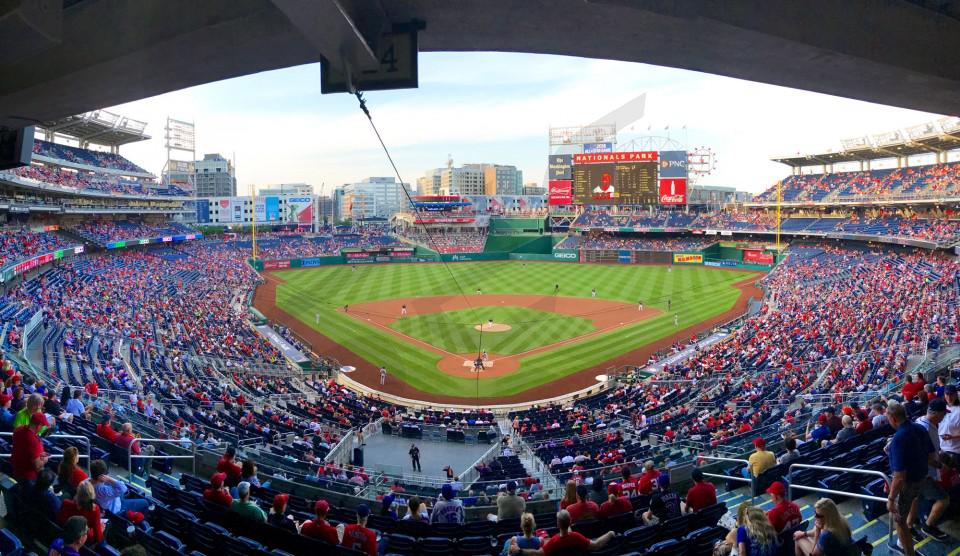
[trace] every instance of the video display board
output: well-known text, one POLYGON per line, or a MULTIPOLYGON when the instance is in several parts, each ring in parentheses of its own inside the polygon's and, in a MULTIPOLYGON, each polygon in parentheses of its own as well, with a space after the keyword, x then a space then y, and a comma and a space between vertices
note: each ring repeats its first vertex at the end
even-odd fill
POLYGON ((588 205, 654 205, 659 203, 657 162, 655 160, 640 162, 611 162, 578 164, 573 167, 573 181, 574 203, 588 205))

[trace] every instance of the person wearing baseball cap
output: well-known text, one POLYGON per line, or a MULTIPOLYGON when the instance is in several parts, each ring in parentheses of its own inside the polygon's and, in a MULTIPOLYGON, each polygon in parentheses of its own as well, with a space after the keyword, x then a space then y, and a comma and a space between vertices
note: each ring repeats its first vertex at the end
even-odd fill
POLYGON ((44 449, 39 437, 40 431, 50 425, 43 413, 35 412, 30 418, 28 424, 21 426, 14 431, 12 438, 12 445, 11 463, 13 470, 13 477, 20 483, 24 483, 31 488, 37 479, 39 472, 47 462, 48 456, 44 449))
POLYGON ((8 432, 13 430, 13 422, 15 418, 14 414, 10 409, 13 400, 12 396, 4 392, 0 392, 0 432, 8 432))
POLYGON ((290 495, 286 493, 279 493, 274 496, 273 503, 271 508, 267 516, 267 522, 288 532, 296 534, 300 525, 290 516, 286 515, 286 510, 290 495))
POLYGON ((462 501, 456 498, 456 493, 451 483, 445 483, 441 488, 441 497, 437 500, 430 517, 430 523, 450 523, 463 524, 465 520, 465 512, 463 506, 462 501))
POLYGON ((329 524, 325 519, 330 508, 329 503, 325 500, 319 500, 314 504, 315 518, 304 523, 299 531, 301 535, 326 542, 332 545, 338 545, 340 541, 337 529, 329 524))
POLYGON ((755 451, 748 459, 748 466, 744 469, 742 473, 745 478, 753 478, 758 477, 766 470, 776 465, 776 456, 770 451, 766 451, 766 442, 762 437, 758 437, 753 440, 755 451))
POLYGON ((266 513, 259 507, 255 501, 251 500, 251 486, 249 482, 244 481, 237 484, 237 492, 240 499, 233 500, 230 511, 250 520, 261 522, 266 522, 266 513))
POLYGON ((650 500, 649 510, 643 513, 642 518, 645 524, 650 525, 654 525, 682 515, 679 495, 670 488, 670 476, 665 472, 660 475, 657 479, 658 490, 653 495, 650 500))
POLYGON ((203 497, 207 501, 224 506, 228 508, 232 505, 233 499, 225 485, 226 474, 222 473, 215 473, 211 476, 210 483, 210 488, 204 490, 203 497))
MULTIPOLYGON (((599 518, 604 519, 617 515, 632 511, 632 505, 629 497, 624 496, 621 485, 617 483, 610 483, 607 488, 608 500, 604 502, 600 505, 599 518)), ((594 480, 601 481, 599 477, 594 480)))
POLYGON ((780 481, 775 481, 766 489, 766 493, 770 494, 774 505, 766 514, 768 519, 778 534, 788 529, 791 529, 799 525, 802 521, 801 511, 798 505, 787 498, 787 489, 784 483, 780 481))
MULTIPOLYGON (((934 398, 927 406, 926 413, 914 421, 928 433, 933 449, 929 463, 927 474, 921 486, 918 501, 926 500, 933 503, 925 523, 921 525, 921 532, 939 541, 944 542, 950 539, 950 536, 943 532, 936 524, 949 505, 950 499, 949 495, 940 484, 940 468, 942 464, 940 452, 941 448, 941 439, 939 433, 939 427, 948 413, 947 403, 944 399, 934 398)), ((913 503, 907 518, 907 524, 912 526, 917 518, 919 503, 913 503)))
POLYGON ((348 525, 344 528, 343 538, 340 544, 343 546, 366 553, 369 556, 377 556, 378 548, 376 535, 373 531, 366 527, 367 520, 370 514, 370 508, 365 504, 361 504, 356 509, 356 523, 348 525))
POLYGON ((960 457, 960 395, 958 395, 958 388, 956 384, 949 384, 944 387, 944 398, 948 411, 939 425, 939 434, 941 441, 940 445, 942 450, 949 453, 954 454, 954 457, 960 457))
POLYGON ((525 509, 525 500, 521 497, 517 495, 517 482, 512 480, 506 484, 506 492, 499 495, 496 501, 498 522, 506 519, 517 518, 521 517, 525 509))

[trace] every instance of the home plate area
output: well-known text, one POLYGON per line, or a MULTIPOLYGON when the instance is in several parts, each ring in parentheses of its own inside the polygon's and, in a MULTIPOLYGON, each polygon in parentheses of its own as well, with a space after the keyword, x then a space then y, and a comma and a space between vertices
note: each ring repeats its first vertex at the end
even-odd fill
POLYGON ((493 368, 494 364, 493 360, 484 360, 483 363, 482 368, 476 365, 476 359, 465 359, 463 363, 463 367, 469 368, 476 373, 481 372, 485 369, 493 368))

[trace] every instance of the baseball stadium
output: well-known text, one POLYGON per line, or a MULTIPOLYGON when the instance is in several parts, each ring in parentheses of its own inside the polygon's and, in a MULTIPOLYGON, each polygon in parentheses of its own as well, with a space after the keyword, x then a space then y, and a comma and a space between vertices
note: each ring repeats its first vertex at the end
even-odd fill
MULTIPOLYGON (((493 556, 515 554, 630 556, 960 556, 960 117, 956 10, 941 2, 827 3, 815 10, 696 2, 670 7, 614 1, 505 2, 208 0, 203 1, 23 0, 0 5, 0 427, 0 555, 493 556), (493 152, 518 157, 515 164, 462 164, 428 170, 412 185, 403 176, 439 115, 415 114, 422 131, 391 128, 403 101, 464 93, 460 74, 472 73, 519 98, 529 93, 524 73, 591 61, 571 57, 693 70, 586 125, 568 120, 585 97, 563 99, 565 109, 536 141, 503 139, 493 152), (800 130, 782 130, 794 155, 757 155, 776 140, 750 136, 750 164, 734 156, 734 179, 766 166, 779 173, 751 191, 715 183, 719 157, 745 143, 738 125, 705 131, 710 148, 687 141, 687 130, 655 133, 648 114, 702 72, 770 86, 797 108, 855 101, 890 114, 861 135, 853 115, 809 111, 821 149, 809 149, 800 130), (326 139, 299 139, 257 112, 267 102, 291 112, 316 88, 309 101, 355 118, 316 117, 290 124, 347 141, 358 126, 367 145, 342 158, 353 175, 374 167, 381 174, 335 188, 282 182, 302 161, 319 168, 326 139), (272 161, 273 185, 237 183, 245 157, 196 153, 206 130, 214 137, 288 146, 290 159, 272 161), (236 126, 213 109, 194 120, 158 114, 212 101, 251 116, 236 126), (527 182, 518 164, 533 150, 543 183, 527 182), (456 68, 444 53, 499 51, 456 68), (316 84, 283 73, 306 67, 316 84), (316 153, 295 150, 317 140, 316 153)), ((511 119, 469 94, 455 113, 468 130, 472 110, 507 127, 511 119)), ((586 77, 605 72, 602 64, 578 66, 586 77)))

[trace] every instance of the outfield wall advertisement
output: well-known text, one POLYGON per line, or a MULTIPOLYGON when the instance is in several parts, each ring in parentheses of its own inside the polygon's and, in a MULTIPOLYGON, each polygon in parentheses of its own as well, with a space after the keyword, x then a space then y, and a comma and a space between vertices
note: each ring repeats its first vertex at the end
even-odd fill
POLYGON ((760 250, 750 249, 745 249, 742 251, 743 257, 743 261, 747 263, 768 264, 774 264, 774 255, 760 250))
POLYGON ((673 262, 676 264, 704 264, 703 255, 699 253, 673 253, 673 262))

